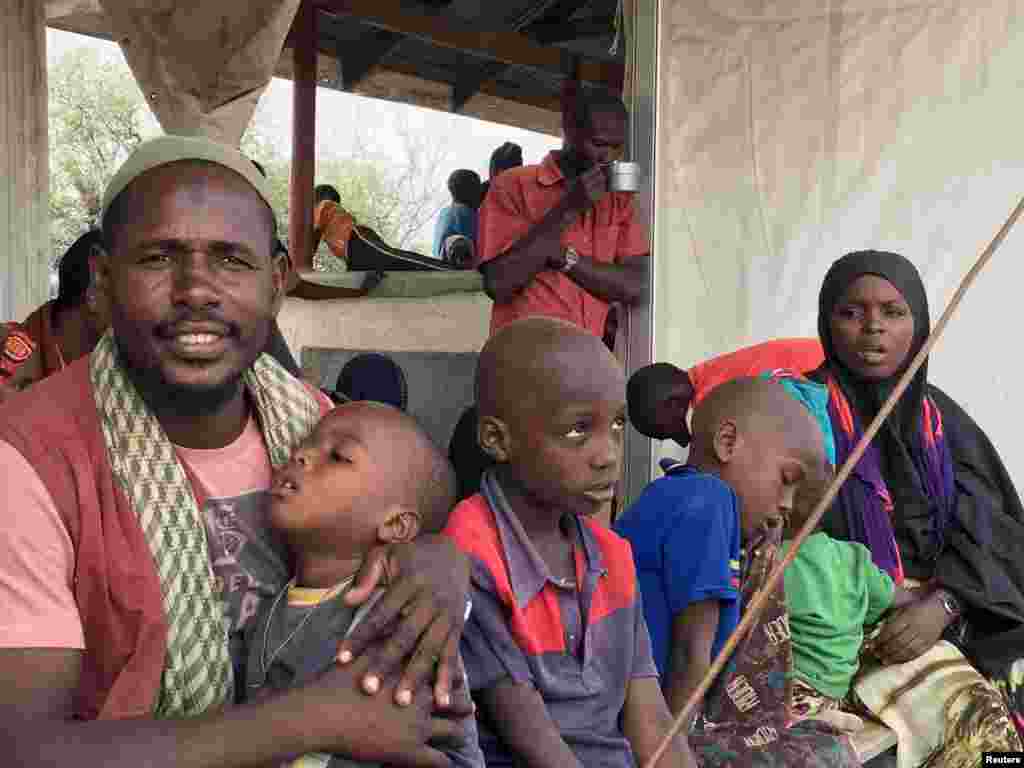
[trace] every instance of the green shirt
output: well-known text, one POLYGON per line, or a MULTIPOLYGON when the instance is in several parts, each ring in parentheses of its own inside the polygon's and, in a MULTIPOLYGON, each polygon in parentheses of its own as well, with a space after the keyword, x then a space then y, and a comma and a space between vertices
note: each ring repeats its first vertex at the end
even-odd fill
MULTIPOLYGON (((793 674, 826 696, 838 699, 846 695, 859 665, 859 654, 864 636, 864 626, 875 623, 892 605, 895 585, 889 575, 873 564, 869 550, 861 544, 838 541, 821 532, 808 537, 784 576, 794 663, 793 674)), ((783 551, 788 550, 789 542, 784 542, 783 551)))

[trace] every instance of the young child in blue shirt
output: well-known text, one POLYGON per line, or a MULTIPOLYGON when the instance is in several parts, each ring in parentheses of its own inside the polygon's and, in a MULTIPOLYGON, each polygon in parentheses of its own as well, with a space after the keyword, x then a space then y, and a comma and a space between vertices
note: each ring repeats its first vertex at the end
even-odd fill
POLYGON ((713 390, 695 411, 692 422, 693 437, 688 463, 668 465, 665 476, 653 482, 614 526, 632 545, 654 653, 670 708, 677 713, 704 676, 721 647, 738 623, 740 562, 742 544, 758 532, 769 517, 785 520, 793 510, 795 497, 806 477, 822 465, 822 434, 810 414, 777 383, 758 379, 736 379, 713 390))
MULTIPOLYGON (((633 545, 656 661, 661 666, 669 706, 679 711, 739 621, 738 562, 742 546, 769 516, 784 524, 784 552, 832 477, 830 434, 824 434, 812 415, 814 403, 796 380, 736 379, 715 389, 694 415, 690 462, 666 467, 666 476, 652 483, 616 527, 633 545)), ((860 544, 837 541, 819 531, 810 535, 784 576, 789 621, 783 630, 793 643, 792 698, 787 704, 794 718, 812 717, 840 707, 858 667, 865 626, 878 621, 886 612, 916 599, 913 593, 898 586, 871 562, 869 551, 860 544)))

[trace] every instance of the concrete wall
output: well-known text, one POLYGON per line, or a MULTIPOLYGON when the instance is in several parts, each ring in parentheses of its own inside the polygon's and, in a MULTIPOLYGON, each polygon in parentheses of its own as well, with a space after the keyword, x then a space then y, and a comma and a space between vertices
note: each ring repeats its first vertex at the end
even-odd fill
POLYGON ((344 349, 363 349, 385 351, 478 352, 488 337, 491 302, 483 293, 462 293, 428 298, 368 298, 325 301, 309 301, 288 297, 279 315, 279 326, 295 358, 300 359, 305 346, 344 349))

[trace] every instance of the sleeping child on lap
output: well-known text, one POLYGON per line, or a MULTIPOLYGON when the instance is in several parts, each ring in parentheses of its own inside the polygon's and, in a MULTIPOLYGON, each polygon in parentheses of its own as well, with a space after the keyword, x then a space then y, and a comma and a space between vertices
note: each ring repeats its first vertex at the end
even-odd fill
MULTIPOLYGON (((368 402, 343 404, 326 414, 311 435, 296 449, 289 463, 275 473, 271 494, 271 524, 286 540, 294 562, 294 577, 274 599, 264 600, 246 632, 245 694, 253 698, 308 683, 334 664, 337 646, 375 602, 373 598, 357 610, 343 600, 367 552, 377 544, 408 542, 422 532, 440 531, 454 502, 454 475, 449 464, 411 417, 389 406, 368 402)), ((464 721, 464 744, 446 752, 454 768, 483 768, 473 718, 464 721)), ((295 768, 337 768, 360 765, 342 756, 307 755, 294 762, 295 768)))

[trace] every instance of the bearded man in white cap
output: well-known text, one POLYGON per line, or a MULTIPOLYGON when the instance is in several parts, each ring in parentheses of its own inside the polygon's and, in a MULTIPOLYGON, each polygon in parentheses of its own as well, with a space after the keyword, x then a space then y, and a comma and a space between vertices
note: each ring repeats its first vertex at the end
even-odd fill
POLYGON ((395 765, 448 765, 436 747, 460 733, 454 720, 472 709, 452 671, 466 607, 468 572, 465 561, 446 540, 427 537, 410 546, 377 550, 366 562, 350 601, 362 603, 379 584, 387 589, 365 621, 339 649, 339 664, 314 683, 257 705, 240 705, 236 682, 246 679, 231 649, 286 562, 266 523, 266 505, 272 468, 282 463, 329 406, 262 351, 283 292, 285 270, 265 179, 237 150, 196 138, 165 136, 139 146, 108 186, 102 208, 103 251, 96 257, 95 284, 111 304, 111 329, 92 353, 0 408, 0 587, 0 751, 10 765, 175 766, 179 768, 273 764, 306 752, 326 752, 395 765))

